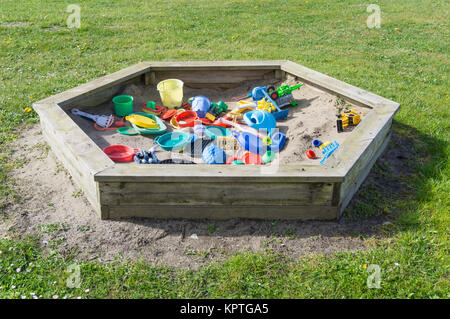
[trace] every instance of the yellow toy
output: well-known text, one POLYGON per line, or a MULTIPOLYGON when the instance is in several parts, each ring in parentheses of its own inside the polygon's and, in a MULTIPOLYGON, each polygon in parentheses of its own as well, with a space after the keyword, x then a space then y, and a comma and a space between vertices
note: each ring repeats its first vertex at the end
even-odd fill
POLYGON ((255 103, 242 100, 237 103, 238 105, 239 106, 228 113, 226 114, 234 121, 242 120, 243 118, 243 114, 244 112, 254 110, 255 106, 255 103))
POLYGON ((338 133, 343 132, 343 129, 348 126, 354 126, 358 125, 361 119, 359 114, 357 113, 352 109, 348 109, 338 115, 337 125, 337 129, 338 133))
POLYGON ((270 102, 268 102, 264 99, 262 99, 257 102, 257 108, 261 110, 266 111, 270 113, 272 113, 272 111, 276 111, 277 110, 275 106, 270 102))
POLYGON ((154 129, 159 128, 159 127, 154 120, 148 117, 141 115, 136 114, 132 114, 132 115, 127 116, 124 118, 137 126, 144 128, 150 129, 154 129))

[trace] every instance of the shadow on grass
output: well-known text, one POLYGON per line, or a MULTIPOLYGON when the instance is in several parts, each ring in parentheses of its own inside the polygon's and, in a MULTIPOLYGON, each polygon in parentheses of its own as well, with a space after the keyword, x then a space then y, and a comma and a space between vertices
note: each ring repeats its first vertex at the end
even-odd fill
MULTIPOLYGON (((417 179, 417 168, 435 166, 445 158, 445 151, 441 141, 422 133, 411 127, 394 121, 392 138, 387 148, 376 162, 369 175, 355 195, 339 221, 290 221, 274 220, 270 221, 239 219, 235 219, 223 221, 209 220, 153 220, 132 218, 127 221, 141 225, 164 230, 167 235, 176 234, 182 237, 193 233, 205 236, 211 235, 224 237, 255 236, 302 238, 317 236, 322 237, 367 237, 371 236, 388 237, 392 235, 391 222, 401 214, 408 213, 401 210, 402 204, 407 203, 415 198, 417 189, 421 189, 421 196, 425 196, 427 179, 436 178, 437 170, 429 172, 417 179)), ((407 224, 413 227, 419 222, 409 219, 407 224)))

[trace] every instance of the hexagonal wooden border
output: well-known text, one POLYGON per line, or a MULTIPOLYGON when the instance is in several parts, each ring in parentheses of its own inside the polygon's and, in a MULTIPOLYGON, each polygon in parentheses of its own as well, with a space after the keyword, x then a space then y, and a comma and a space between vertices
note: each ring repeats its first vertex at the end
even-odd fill
POLYGON ((35 110, 39 114, 43 135, 50 146, 103 219, 134 216, 164 218, 220 218, 317 219, 337 219, 368 174, 371 168, 388 143, 390 137, 392 120, 400 104, 292 62, 284 60, 269 61, 142 62, 32 104, 35 110), (372 108, 334 154, 322 165, 285 165, 280 167, 276 174, 262 174, 259 166, 189 165, 189 169, 182 165, 131 165, 115 164, 103 152, 76 124, 64 110, 74 106, 93 107, 108 100, 123 88, 125 84, 136 83, 155 84, 158 77, 171 77, 178 74, 188 78, 202 86, 201 80, 195 80, 210 74, 218 74, 216 81, 238 81, 266 74, 282 79, 292 75, 303 82, 334 94, 354 103, 372 108), (178 194, 167 198, 165 194, 178 194), (192 192, 192 186, 199 191, 192 192))

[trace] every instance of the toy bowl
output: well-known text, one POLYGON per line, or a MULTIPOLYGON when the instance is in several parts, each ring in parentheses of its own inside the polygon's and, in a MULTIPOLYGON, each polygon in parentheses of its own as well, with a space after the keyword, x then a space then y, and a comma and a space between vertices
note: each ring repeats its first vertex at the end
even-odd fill
POLYGON ((194 111, 185 111, 180 113, 179 113, 175 116, 175 120, 176 120, 180 128, 187 127, 193 127, 197 118, 197 113, 194 111))
POLYGON ((212 126, 207 126, 205 129, 205 134, 211 138, 212 139, 216 139, 216 137, 221 136, 230 136, 231 134, 230 130, 227 129, 227 128, 219 126, 214 126, 210 125, 212 126))
POLYGON ((129 162, 133 161, 133 158, 136 153, 139 152, 139 149, 130 147, 125 145, 110 145, 110 146, 103 148, 103 150, 110 159, 116 162, 129 162))
POLYGON ((164 150, 169 151, 176 151, 180 150, 185 147, 186 144, 191 141, 191 135, 183 132, 179 132, 175 131, 176 132, 170 132, 157 137, 153 140, 164 150))

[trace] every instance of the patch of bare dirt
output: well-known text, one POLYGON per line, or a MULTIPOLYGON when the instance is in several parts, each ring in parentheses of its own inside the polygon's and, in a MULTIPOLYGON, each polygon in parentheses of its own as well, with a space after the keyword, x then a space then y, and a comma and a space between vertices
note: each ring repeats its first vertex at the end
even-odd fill
MULTIPOLYGON (((310 254, 329 254, 334 252, 364 250, 370 247, 369 243, 380 236, 380 228, 387 219, 384 214, 373 217, 344 218, 337 222, 266 221, 237 219, 224 221, 204 220, 154 220, 150 219, 100 220, 77 186, 73 184, 71 178, 49 149, 40 131, 40 127, 36 125, 25 130, 23 135, 12 144, 14 151, 13 160, 25 162, 22 166, 14 170, 11 176, 15 181, 15 187, 21 198, 18 202, 12 203, 3 209, 4 216, 0 222, 0 234, 17 234, 21 236, 32 234, 42 235, 41 243, 49 249, 58 249, 64 254, 74 254, 81 260, 109 261, 119 258, 134 260, 144 259, 151 264, 193 268, 210 261, 225 259, 232 253, 246 251, 258 252, 268 248, 293 258, 310 254)), ((396 146, 396 139, 377 163, 386 163, 396 170, 390 177, 380 173, 380 168, 375 168, 350 206, 350 211, 357 201, 366 200, 360 197, 369 186, 386 184, 386 180, 396 174, 408 174, 408 169, 400 155, 405 153, 396 146)), ((403 189, 401 185, 396 188, 397 193, 403 189)))

